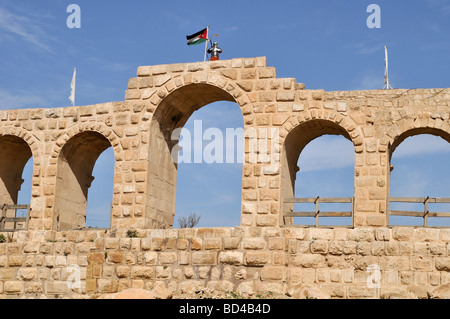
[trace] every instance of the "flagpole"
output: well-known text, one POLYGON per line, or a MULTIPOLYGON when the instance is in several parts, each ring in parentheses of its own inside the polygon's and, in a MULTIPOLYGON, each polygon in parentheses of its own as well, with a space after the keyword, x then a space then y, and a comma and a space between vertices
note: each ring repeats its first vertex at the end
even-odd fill
POLYGON ((384 89, 392 89, 392 88, 389 83, 388 68, 388 57, 387 48, 388 47, 384 46, 385 52, 385 84, 384 89))
POLYGON ((204 62, 206 61, 207 49, 209 34, 209 24, 207 27, 207 38, 205 42, 205 47, 204 58, 204 62))
POLYGON ((73 92, 73 106, 75 106, 75 93, 76 89, 75 91, 76 83, 76 68, 74 68, 74 76, 73 80, 74 78, 73 90, 74 94, 73 92))
POLYGON ((69 101, 70 99, 72 103, 72 106, 75 106, 75 92, 76 76, 76 68, 74 68, 73 79, 72 77, 71 88, 71 93, 69 97, 69 101))

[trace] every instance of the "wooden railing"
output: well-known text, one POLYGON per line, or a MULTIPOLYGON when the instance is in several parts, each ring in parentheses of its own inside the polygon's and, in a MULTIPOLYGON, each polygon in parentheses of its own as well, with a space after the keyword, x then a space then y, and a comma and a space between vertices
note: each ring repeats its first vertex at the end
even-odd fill
POLYGON ((450 203, 450 198, 432 198, 428 196, 426 197, 390 197, 389 204, 394 202, 401 203, 423 203, 424 207, 423 211, 413 211, 389 210, 389 215, 402 216, 423 217, 423 226, 428 228, 428 217, 450 217, 450 212, 430 212, 428 208, 428 204, 433 203, 450 203))
MULTIPOLYGON (((352 217, 352 225, 353 225, 354 197, 332 198, 323 198, 319 197, 313 198, 290 198, 284 199, 284 203, 291 203, 295 204, 300 203, 315 203, 315 212, 302 212, 298 211, 290 212, 285 212, 284 217, 315 217, 315 226, 319 228, 319 217, 352 217), (347 203, 351 203, 351 211, 321 211, 319 208, 319 203, 329 203, 334 204, 347 203)), ((322 227, 327 227, 326 225, 322 227)))
POLYGON ((30 205, 3 205, 2 208, 0 220, 0 231, 6 232, 10 231, 25 230, 28 228, 28 224, 30 213, 30 205), (27 209, 26 217, 17 217, 17 209, 27 209), (14 214, 11 215, 11 210, 14 210, 14 214), (17 227, 21 225, 23 227, 17 227), (10 216, 12 215, 15 217, 10 216), (7 227, 12 226, 13 227, 7 227))

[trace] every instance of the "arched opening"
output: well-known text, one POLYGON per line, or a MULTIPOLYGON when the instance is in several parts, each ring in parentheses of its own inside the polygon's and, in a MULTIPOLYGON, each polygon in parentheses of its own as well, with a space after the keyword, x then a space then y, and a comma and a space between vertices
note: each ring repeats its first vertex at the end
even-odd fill
POLYGON ((95 177, 89 189, 89 200, 87 201, 86 216, 86 228, 111 228, 111 210, 114 180, 114 170, 115 162, 114 151, 112 147, 110 147, 100 154, 97 160, 96 160, 92 175, 95 177))
POLYGON ((413 129, 402 134, 396 139, 390 149, 390 165, 391 163, 389 198, 389 226, 395 226, 402 225, 411 226, 450 227, 450 134, 436 129, 413 129))
MULTIPOLYGON (((175 90, 163 99, 154 113, 151 123, 150 135, 151 139, 149 147, 149 162, 147 202, 146 211, 146 227, 151 228, 169 228, 174 226, 174 219, 176 203, 177 175, 179 156, 183 154, 183 150, 180 154, 179 139, 183 128, 193 113, 208 104, 221 101, 236 102, 232 96, 226 91, 220 88, 207 84, 191 84, 175 90)), ((205 198, 205 202, 209 199, 205 198)))
POLYGON ((240 222, 242 187, 243 143, 244 136, 243 132, 243 117, 238 105, 231 102, 216 102, 207 105, 194 113, 183 127, 179 144, 181 148, 178 155, 176 209, 174 227, 180 227, 179 218, 187 218, 194 213, 201 218, 196 227, 238 226, 240 222))
POLYGON ((2 218, 1 227, 4 230, 22 229, 26 227, 26 220, 28 208, 24 207, 16 207, 19 206, 25 206, 30 204, 31 192, 32 164, 33 166, 32 153, 30 147, 24 140, 18 137, 10 135, 0 136, 0 202, 2 218), (8 218, 23 218, 23 220, 12 220, 8 218), (25 166, 27 166, 26 174, 23 174, 25 166))
MULTIPOLYGON (((80 133, 69 139, 62 149, 58 158, 57 169, 57 176, 55 196, 55 212, 56 224, 58 229, 81 229, 87 227, 87 215, 88 191, 93 184, 94 178, 93 174, 94 166, 102 153, 106 150, 111 147, 109 140, 99 133, 90 131, 80 133)), ((107 212, 101 216, 109 216, 107 225, 110 225, 111 200, 106 200, 106 206, 107 212)), ((112 197, 112 183, 108 184, 103 184, 99 185, 102 189, 103 194, 109 193, 105 189, 110 188, 112 197)))
POLYGON ((319 119, 309 121, 298 126, 289 133, 285 140, 282 158, 281 186, 283 219, 282 224, 287 225, 318 226, 352 226, 354 187, 354 147, 348 132, 334 122, 319 119))

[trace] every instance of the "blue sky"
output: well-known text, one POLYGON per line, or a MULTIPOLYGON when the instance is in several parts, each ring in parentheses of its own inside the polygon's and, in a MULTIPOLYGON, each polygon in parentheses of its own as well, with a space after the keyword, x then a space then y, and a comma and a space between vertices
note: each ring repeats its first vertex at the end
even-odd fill
MULTIPOLYGON (((73 68, 77 67, 77 86, 76 105, 84 105, 123 100, 129 78, 136 77, 137 66, 199 61, 203 60, 203 46, 187 47, 185 36, 196 32, 209 25, 223 51, 221 58, 267 56, 268 65, 277 67, 277 77, 294 77, 308 89, 342 90, 381 89, 384 85, 384 45, 389 49, 390 75, 391 85, 396 88, 444 88, 450 86, 450 2, 446 0, 382 1, 343 0, 325 1, 178 1, 161 2, 139 0, 121 1, 1 0, 0 8, 0 109, 65 107, 69 105, 70 84, 73 68), (81 29, 69 29, 65 23, 69 15, 66 11, 68 5, 74 3, 81 7, 81 29), (381 29, 369 29, 365 23, 369 15, 366 10, 371 3, 381 6, 381 29)), ((233 164, 224 164, 212 173, 213 164, 206 168, 198 164, 180 166, 178 182, 177 217, 194 211, 202 216, 201 226, 239 225, 241 166, 233 164), (214 184, 204 182, 207 176, 214 176, 214 184), (189 183, 193 175, 199 184, 189 183)), ((399 174, 399 186, 394 186, 395 175, 391 175, 392 183, 391 192, 415 193, 419 196, 437 193, 450 197, 449 145, 433 137, 427 137, 400 145, 394 155, 395 174, 399 174), (431 158, 431 153, 436 162, 421 165, 432 168, 441 167, 447 174, 428 173, 422 176, 414 167, 431 158), (406 173, 401 177, 401 167, 405 167, 406 173), (437 180, 445 184, 439 187, 437 180)), ((312 142, 301 155, 305 175, 319 174, 311 179, 329 177, 320 185, 308 182, 297 187, 297 192, 304 189, 305 193, 314 194, 330 189, 348 189, 350 194, 333 196, 351 196, 353 181, 353 153, 345 159, 344 151, 332 155, 342 160, 329 163, 329 168, 334 167, 333 174, 318 168, 317 163, 327 159, 324 150, 337 143, 344 145, 346 141, 323 137, 312 142), (335 181, 348 186, 333 186, 335 181), (344 176, 352 176, 344 183, 344 176)), ((197 118, 215 127, 241 127, 243 122, 239 112, 232 104, 214 103, 195 113, 186 127, 197 118), (210 121, 221 117, 221 124, 210 121)), ((109 208, 110 196, 101 191, 97 196, 94 189, 97 182, 103 188, 110 183, 99 178, 105 173, 101 170, 93 172, 96 179, 90 192, 93 219, 109 208)), ((112 154, 106 154, 111 164, 112 154)))

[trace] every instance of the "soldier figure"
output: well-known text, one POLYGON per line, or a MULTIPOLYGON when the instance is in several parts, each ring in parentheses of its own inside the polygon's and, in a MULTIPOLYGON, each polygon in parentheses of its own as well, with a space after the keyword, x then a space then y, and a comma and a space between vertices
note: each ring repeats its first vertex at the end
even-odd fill
POLYGON ((210 61, 219 60, 219 54, 222 53, 222 49, 218 47, 218 42, 214 42, 211 47, 207 51, 211 56, 210 61))

